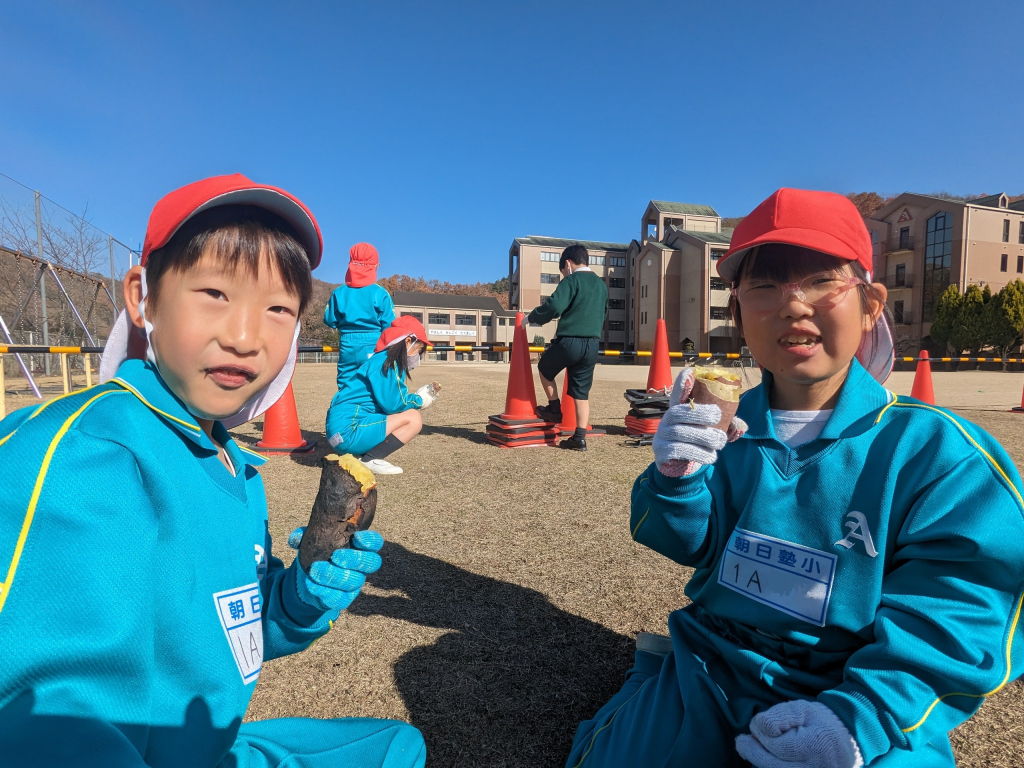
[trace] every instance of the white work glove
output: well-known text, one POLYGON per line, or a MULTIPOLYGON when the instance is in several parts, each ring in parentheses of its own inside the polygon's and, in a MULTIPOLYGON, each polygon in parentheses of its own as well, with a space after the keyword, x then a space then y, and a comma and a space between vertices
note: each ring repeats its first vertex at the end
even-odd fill
POLYGON ((421 398, 422 402, 421 408, 424 409, 432 405, 435 399, 430 393, 430 385, 426 384, 418 389, 415 394, 421 398))
POLYGON ((663 474, 672 477, 682 477, 693 473, 702 465, 714 463, 721 448, 742 436, 747 431, 747 425, 736 416, 731 423, 727 434, 714 426, 721 418, 721 412, 717 405, 705 404, 690 404, 689 398, 694 382, 693 367, 687 367, 682 370, 675 381, 670 398, 670 406, 661 420, 652 442, 657 469, 663 474))
POLYGON ((838 716, 826 705, 815 701, 795 700, 778 704, 754 716, 749 723, 751 735, 741 735, 736 738, 736 749, 740 756, 758 768, 861 768, 864 762, 858 745, 838 716))
POLYGON ((527 328, 529 323, 528 320, 528 315, 524 314, 523 318, 520 324, 525 329, 527 328))

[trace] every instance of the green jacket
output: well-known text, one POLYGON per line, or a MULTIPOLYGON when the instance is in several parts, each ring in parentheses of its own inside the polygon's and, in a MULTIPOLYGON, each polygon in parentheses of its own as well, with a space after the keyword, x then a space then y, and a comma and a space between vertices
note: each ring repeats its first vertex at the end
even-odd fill
POLYGON ((608 301, 608 292, 604 280, 593 272, 589 271, 576 271, 563 279, 550 297, 528 314, 528 321, 535 325, 543 325, 559 317, 558 336, 589 337, 599 338, 602 332, 607 311, 608 301))

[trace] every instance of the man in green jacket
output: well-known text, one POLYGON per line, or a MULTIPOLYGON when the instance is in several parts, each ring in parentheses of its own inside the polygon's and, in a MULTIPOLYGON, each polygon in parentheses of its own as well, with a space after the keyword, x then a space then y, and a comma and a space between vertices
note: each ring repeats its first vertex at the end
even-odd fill
POLYGON ((587 451, 585 436, 589 418, 589 396, 598 355, 598 343, 607 312, 608 294, 605 282, 590 269, 588 251, 582 246, 577 244, 565 248, 558 263, 563 278, 552 295, 524 318, 524 324, 543 325, 556 318, 560 318, 556 336, 539 360, 538 369, 549 404, 537 408, 538 415, 545 420, 558 423, 562 420, 561 404, 554 378, 562 369, 566 370, 568 395, 575 400, 577 426, 574 434, 559 443, 560 448, 587 451))

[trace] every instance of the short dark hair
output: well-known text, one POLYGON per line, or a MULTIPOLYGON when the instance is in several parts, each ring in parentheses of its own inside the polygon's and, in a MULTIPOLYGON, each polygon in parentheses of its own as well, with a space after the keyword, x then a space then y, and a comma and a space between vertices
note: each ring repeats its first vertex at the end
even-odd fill
POLYGON ((589 265, 589 255, 586 248, 578 244, 574 244, 564 249, 559 262, 559 270, 565 269, 567 261, 579 265, 589 265))
POLYGON ((231 270, 241 268, 254 277, 258 276, 260 263, 265 254, 273 260, 287 289, 299 297, 301 315, 312 296, 312 280, 309 257, 294 230, 284 219, 262 208, 246 205, 226 205, 216 207, 193 216, 176 232, 165 246, 150 253, 146 263, 147 301, 152 308, 158 300, 161 278, 170 270, 187 271, 193 268, 208 250, 231 270))

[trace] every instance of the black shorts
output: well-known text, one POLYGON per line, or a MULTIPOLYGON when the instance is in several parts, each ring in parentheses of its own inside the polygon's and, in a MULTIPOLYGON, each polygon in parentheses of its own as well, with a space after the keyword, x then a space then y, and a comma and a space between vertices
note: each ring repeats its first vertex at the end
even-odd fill
POLYGON ((538 363, 538 370, 545 379, 552 381, 559 372, 566 370, 567 382, 567 394, 574 399, 587 400, 592 386, 594 369, 598 356, 598 339, 593 337, 556 337, 549 348, 542 355, 538 363))

